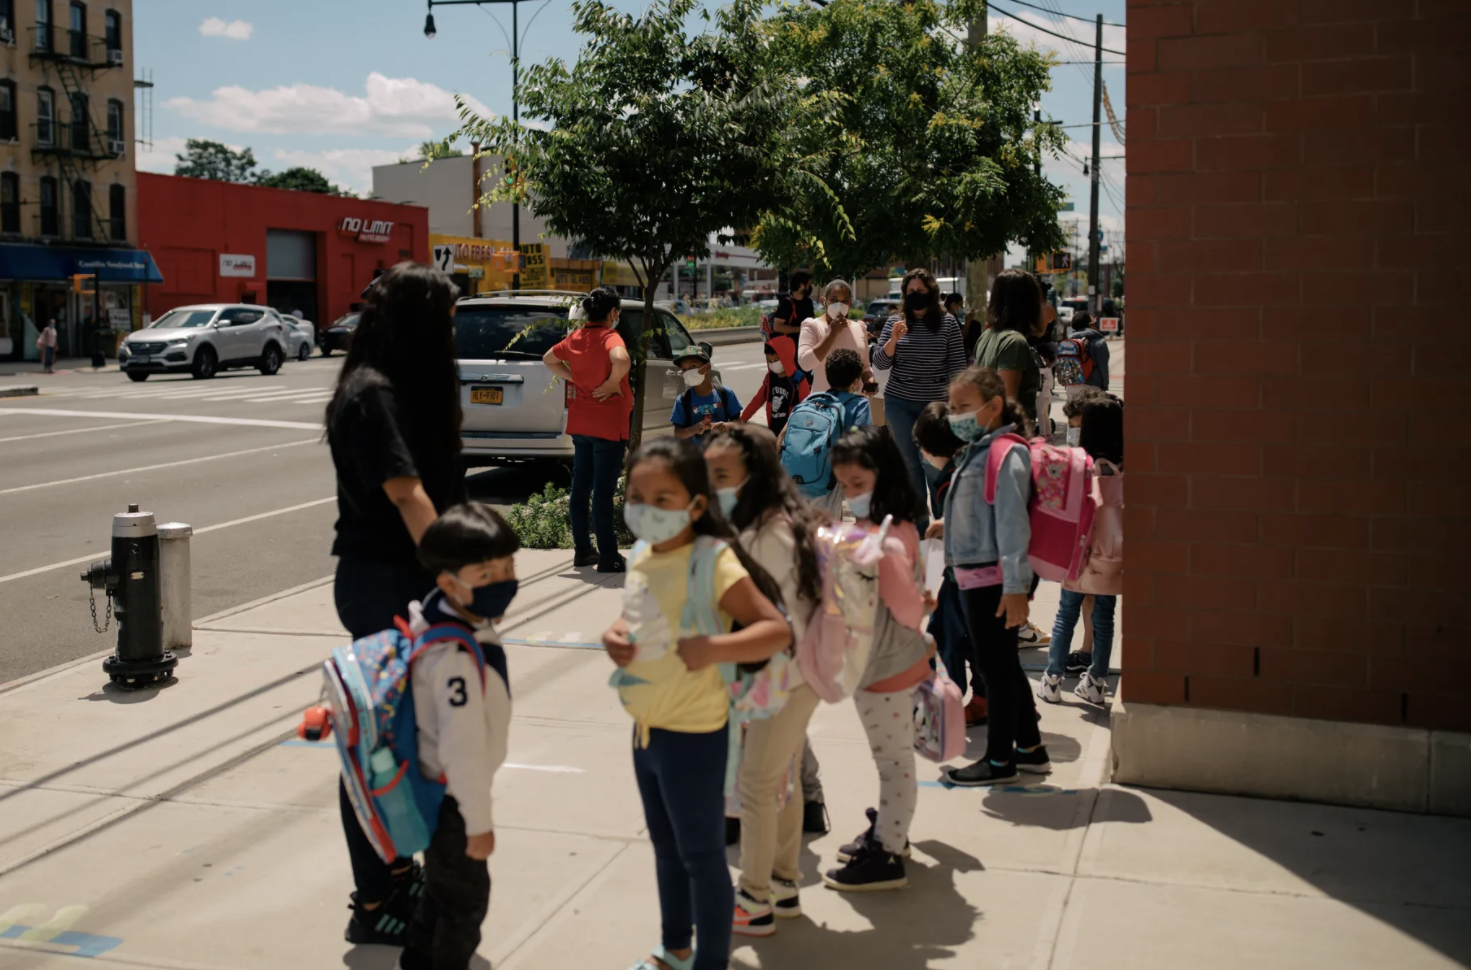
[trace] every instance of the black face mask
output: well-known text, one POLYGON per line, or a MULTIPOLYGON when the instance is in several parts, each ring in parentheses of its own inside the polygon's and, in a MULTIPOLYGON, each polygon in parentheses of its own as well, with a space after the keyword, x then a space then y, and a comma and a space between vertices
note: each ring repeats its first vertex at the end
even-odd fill
POLYGON ((931 304, 931 295, 925 291, 918 293, 906 293, 904 297, 904 304, 906 309, 912 312, 917 312, 925 310, 929 308, 931 304))

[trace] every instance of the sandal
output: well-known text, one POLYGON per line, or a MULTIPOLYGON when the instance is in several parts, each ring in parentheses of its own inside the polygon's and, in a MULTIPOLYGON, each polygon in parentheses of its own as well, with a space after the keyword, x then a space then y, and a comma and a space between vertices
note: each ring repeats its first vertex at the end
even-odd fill
POLYGON ((689 957, 683 960, 675 958, 662 944, 653 948, 651 958, 646 958, 629 968, 629 970, 664 970, 655 960, 660 961, 671 970, 692 970, 696 952, 692 949, 689 957))

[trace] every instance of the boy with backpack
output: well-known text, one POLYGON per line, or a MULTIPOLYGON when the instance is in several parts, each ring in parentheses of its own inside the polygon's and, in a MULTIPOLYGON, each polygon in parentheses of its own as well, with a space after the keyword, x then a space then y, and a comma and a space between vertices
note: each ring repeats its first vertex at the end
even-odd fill
POLYGON ((1083 386, 1093 386, 1107 391, 1109 384, 1109 352, 1106 340, 1100 332, 1093 327, 1094 321, 1085 310, 1074 319, 1074 327, 1067 337, 1058 343, 1053 371, 1056 384, 1065 388, 1069 400, 1075 399, 1083 386))
POLYGON ((784 430, 791 411, 800 398, 799 385, 801 372, 795 370, 795 347, 788 341, 786 347, 781 347, 774 341, 766 343, 765 354, 768 369, 761 387, 742 413, 740 419, 747 423, 764 404, 768 428, 778 436, 784 430))
POLYGON ((842 492, 837 488, 832 468, 831 451, 841 436, 854 428, 873 424, 869 402, 862 393, 864 364, 860 356, 850 349, 841 348, 828 354, 824 367, 830 390, 811 394, 793 409, 779 442, 782 465, 808 502, 838 518, 842 509, 842 492))
POLYGON ((674 362, 681 371, 687 388, 676 401, 670 417, 677 438, 688 439, 702 450, 713 432, 725 431, 728 424, 741 419, 742 407, 735 393, 712 379, 710 359, 704 350, 696 345, 691 345, 677 355, 674 362))
POLYGON ((491 792, 495 774, 506 758, 511 709, 506 658, 493 622, 503 617, 518 588, 513 557, 520 544, 513 529, 487 504, 464 503, 451 507, 426 529, 417 551, 421 565, 436 578, 437 585, 398 627, 335 650, 325 666, 330 711, 310 710, 300 733, 311 740, 333 732, 343 763, 344 782, 363 829, 380 857, 391 858, 424 851, 424 884, 398 966, 405 970, 465 970, 481 942, 481 925, 489 907, 490 877, 486 860, 496 847, 491 792))

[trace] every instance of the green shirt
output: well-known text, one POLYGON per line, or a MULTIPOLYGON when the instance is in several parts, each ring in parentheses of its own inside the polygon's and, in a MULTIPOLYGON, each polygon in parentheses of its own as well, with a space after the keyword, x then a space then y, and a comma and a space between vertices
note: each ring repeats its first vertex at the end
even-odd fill
POLYGON ((1032 420, 1036 420, 1037 399, 1041 389, 1041 373, 1027 339, 1020 332, 987 328, 977 342, 975 353, 976 364, 999 372, 1005 370, 1018 371, 1021 375, 1017 396, 1018 402, 1032 420))

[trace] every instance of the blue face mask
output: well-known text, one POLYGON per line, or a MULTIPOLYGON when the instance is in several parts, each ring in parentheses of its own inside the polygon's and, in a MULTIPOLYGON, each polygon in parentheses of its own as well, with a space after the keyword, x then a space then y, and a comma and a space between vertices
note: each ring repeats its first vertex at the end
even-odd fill
POLYGON ((731 516, 739 500, 739 493, 746 480, 735 486, 716 489, 718 503, 722 513, 727 519, 731 516))
POLYGON ((663 509, 643 503, 625 504, 624 517, 630 532, 637 538, 652 544, 659 544, 675 537, 690 525, 691 517, 689 508, 675 510, 663 509))
POLYGON ((518 580, 513 579, 491 583, 481 587, 470 587, 457 577, 453 577, 459 586, 471 591, 468 603, 457 595, 456 599, 461 607, 474 615, 487 619, 494 619, 502 617, 517 594, 519 586, 518 580))
POLYGON ((984 436, 988 431, 979 424, 977 417, 979 411, 963 414, 950 414, 948 418, 952 432, 955 436, 963 441, 972 442, 984 436))
POLYGON ((872 490, 857 496, 846 498, 846 503, 856 519, 868 519, 871 510, 872 490))

